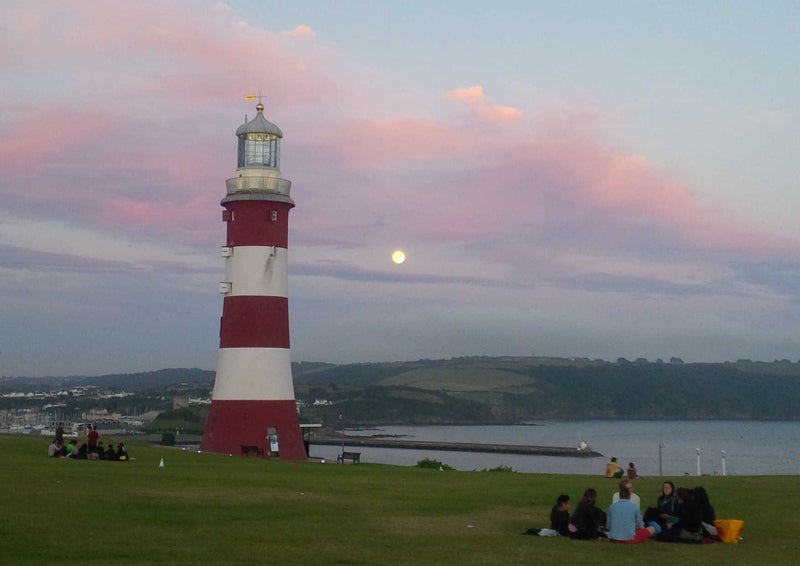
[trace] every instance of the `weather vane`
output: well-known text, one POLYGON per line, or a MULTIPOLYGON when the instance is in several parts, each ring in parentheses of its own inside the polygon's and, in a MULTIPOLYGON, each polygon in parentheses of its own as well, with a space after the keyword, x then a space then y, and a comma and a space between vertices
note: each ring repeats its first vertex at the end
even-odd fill
POLYGON ((252 94, 248 94, 245 96, 245 100, 248 101, 255 101, 257 98, 260 105, 262 102, 262 95, 260 90, 258 95, 252 94))
MULTIPOLYGON (((263 110, 262 95, 260 90, 258 95, 253 94, 249 94, 245 95, 245 101, 254 101, 258 98, 258 104, 256 108, 260 111, 263 110)), ((247 123, 248 119, 247 114, 245 114, 244 122, 247 123)))

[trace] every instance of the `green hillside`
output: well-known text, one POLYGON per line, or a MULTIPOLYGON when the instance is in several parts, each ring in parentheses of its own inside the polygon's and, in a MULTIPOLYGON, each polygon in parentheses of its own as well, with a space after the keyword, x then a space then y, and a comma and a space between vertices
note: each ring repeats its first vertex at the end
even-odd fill
POLYGON ((464 366, 441 366, 437 367, 414 369, 382 379, 377 383, 382 386, 398 386, 413 387, 426 390, 460 392, 467 391, 486 391, 516 389, 524 388, 533 384, 534 380, 527 376, 510 371, 499 369, 464 366))
POLYGON ((328 399, 333 405, 322 409, 311 408, 306 414, 326 422, 342 413, 350 424, 454 422, 514 423, 542 419, 753 419, 794 420, 800 418, 800 364, 783 361, 767 363, 744 360, 735 363, 703 364, 666 363, 620 360, 614 363, 597 360, 555 360, 551 358, 487 358, 477 357, 446 360, 422 360, 407 363, 343 365, 324 368, 307 378, 295 378, 298 396, 310 402, 318 398, 328 399), (415 403, 399 403, 396 398, 409 389, 436 393, 435 399, 420 396, 415 403))
MULTIPOLYGON (((301 403, 301 419, 330 426, 380 424, 514 423, 544 419, 745 419, 800 420, 800 364, 781 359, 770 363, 747 360, 721 363, 691 363, 620 359, 613 363, 601 360, 533 357, 464 357, 451 359, 339 365, 304 361, 292 365, 296 397, 301 403)), ((101 400, 61 395, 77 411, 103 405, 126 412, 168 408, 173 395, 204 397, 210 394, 215 372, 196 369, 167 369, 151 372, 81 378, 0 378, 0 392, 26 388, 34 392, 79 384, 138 393, 135 397, 101 400)), ((5 397, 0 400, 0 409, 32 407, 41 402, 29 397, 5 397)), ((187 429, 195 429, 203 418, 194 416, 195 422, 183 421, 187 429)), ((170 427, 181 424, 180 415, 169 415, 170 427)))

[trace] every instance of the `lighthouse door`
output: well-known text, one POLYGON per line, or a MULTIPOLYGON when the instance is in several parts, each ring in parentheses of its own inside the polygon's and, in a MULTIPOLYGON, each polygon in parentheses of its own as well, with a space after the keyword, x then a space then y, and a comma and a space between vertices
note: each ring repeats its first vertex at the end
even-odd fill
POLYGON ((269 427, 267 434, 269 445, 269 457, 279 457, 279 446, 277 430, 273 427, 269 427))

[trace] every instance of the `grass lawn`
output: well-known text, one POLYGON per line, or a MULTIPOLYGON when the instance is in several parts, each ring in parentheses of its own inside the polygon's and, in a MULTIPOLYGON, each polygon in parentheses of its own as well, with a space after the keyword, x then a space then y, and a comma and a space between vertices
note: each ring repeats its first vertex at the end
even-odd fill
MULTIPOLYGON (((297 463, 205 454, 131 443, 124 439, 135 462, 72 461, 46 458, 47 438, 0 436, 0 565, 187 564, 199 566, 239 564, 300 565, 356 564, 371 565, 507 565, 660 564, 758 565, 795 564, 800 517, 791 507, 800 497, 800 477, 671 477, 680 486, 705 485, 719 517, 745 520, 744 540, 741 544, 683 545, 650 542, 635 546, 521 535, 529 527, 547 527, 549 511, 559 493, 569 493, 575 504, 586 487, 596 487, 602 503, 609 502, 617 482, 600 477, 489 472, 456 472, 369 464, 297 463), (167 467, 157 468, 162 457, 167 467)), ((660 485, 659 479, 640 479, 634 483, 644 507, 654 504, 660 485)))

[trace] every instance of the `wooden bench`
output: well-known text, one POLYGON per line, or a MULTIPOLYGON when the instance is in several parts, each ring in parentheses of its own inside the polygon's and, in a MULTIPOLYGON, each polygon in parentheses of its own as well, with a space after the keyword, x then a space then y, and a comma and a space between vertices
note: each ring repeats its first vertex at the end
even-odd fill
POLYGON ((255 445, 241 445, 241 456, 249 456, 249 454, 253 453, 257 456, 264 457, 264 453, 262 449, 255 445))
POLYGON ((344 463, 345 460, 351 460, 353 464, 360 463, 360 452, 350 452, 344 451, 337 456, 337 463, 344 463))

